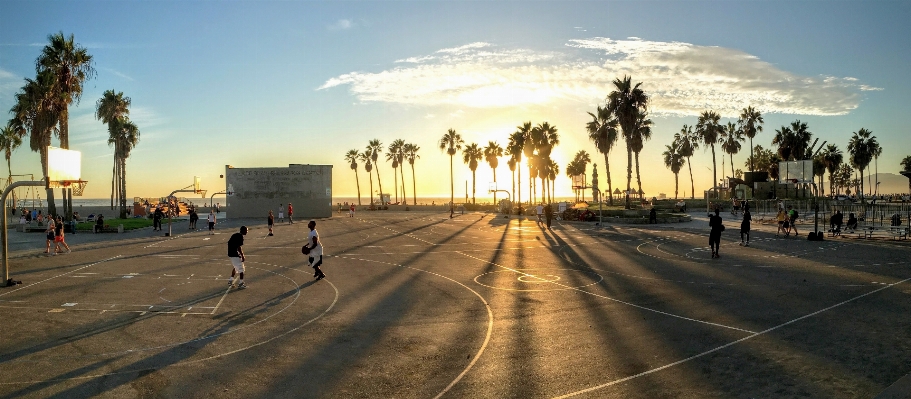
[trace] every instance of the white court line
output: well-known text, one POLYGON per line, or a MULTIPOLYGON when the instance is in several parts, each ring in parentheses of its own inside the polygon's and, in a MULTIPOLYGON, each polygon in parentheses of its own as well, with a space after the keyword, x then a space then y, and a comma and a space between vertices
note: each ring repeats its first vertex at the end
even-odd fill
MULTIPOLYGON (((572 290, 587 294, 612 301, 663 315, 700 323, 734 330, 754 334, 756 332, 748 330, 726 325, 691 318, 654 309, 606 296, 583 290, 579 288, 568 286, 554 281, 540 280, 572 290)), ((461 253, 464 256, 475 259, 479 261, 491 264, 513 272, 535 278, 539 278, 537 276, 481 259, 467 254, 461 253)))
POLYGON ((227 290, 225 292, 222 297, 216 305, 212 310, 210 314, 214 314, 220 306, 230 291, 232 287, 233 286, 228 286, 227 290))
POLYGON ((44 280, 24 286, 20 288, 0 294, 2 296, 24 289, 34 286, 53 279, 75 273, 76 272, 99 264, 108 261, 121 257, 123 255, 118 255, 113 257, 102 260, 62 274, 48 278, 44 280))
POLYGON ((817 311, 786 322, 729 343, 669 364, 659 367, 637 374, 606 383, 556 397, 554 399, 568 398, 574 396, 590 392, 614 385, 663 370, 704 356, 737 344, 797 322, 854 301, 894 286, 911 280, 911 277, 844 301, 817 311))

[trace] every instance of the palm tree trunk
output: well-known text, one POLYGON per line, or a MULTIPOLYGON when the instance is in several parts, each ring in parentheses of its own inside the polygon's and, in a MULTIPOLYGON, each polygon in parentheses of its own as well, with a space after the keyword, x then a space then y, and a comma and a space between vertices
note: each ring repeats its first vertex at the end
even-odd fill
POLYGON ((127 203, 126 196, 126 174, 125 170, 126 162, 126 158, 121 156, 121 164, 122 162, 121 171, 121 200, 120 213, 120 218, 126 218, 127 203))
POLYGON ((401 163, 399 169, 400 176, 402 197, 402 201, 403 205, 407 205, 407 198, 405 189, 404 168, 404 167, 401 163))
POLYGON ((753 161, 754 163, 753 152, 752 137, 751 139, 750 137, 750 172, 753 172, 754 170, 753 161))
MULTIPOLYGON (((607 153, 604 153, 605 164, 606 170, 606 176, 608 185, 609 203, 610 206, 613 206, 613 193, 611 177, 610 170, 608 155, 607 153)), ((599 200, 604 201, 600 197, 599 200)))
MULTIPOLYGON (((494 204, 496 207, 497 203, 496 197, 497 193, 496 189, 493 193, 494 204)), ((493 172, 493 174, 495 186, 496 186, 497 179, 496 178, 496 170, 494 167, 493 172)), ((498 187, 497 188, 498 190, 498 187)))
POLYGON ((373 208, 374 203, 373 196, 373 192, 372 179, 372 175, 369 171, 368 173, 370 184, 370 201, 369 205, 372 210, 373 208))
POLYGON ((413 174, 413 205, 417 206, 416 197, 416 177, 415 172, 414 165, 412 162, 411 166, 413 174))
POLYGON ((114 163, 112 167, 111 198, 111 199, 110 207, 112 211, 114 209, 115 193, 116 169, 117 171, 117 160, 116 155, 115 153, 114 162, 114 163))
POLYGON ((380 194, 379 197, 381 204, 381 206, 385 206, 384 198, 383 195, 383 191, 382 187, 381 180, 378 169, 378 164, 375 164, 374 167, 375 170, 378 178, 378 182, 380 194))
MULTIPOLYGON (((39 152, 41 159, 43 175, 46 180, 48 173, 48 160, 47 147, 43 145, 39 152)), ((56 206, 55 208, 53 189, 46 189, 47 198, 48 206, 48 215, 52 215, 56 214, 56 206)))
POLYGON ((475 193, 476 195, 476 172, 473 168, 472 171, 472 204, 476 204, 475 193))
POLYGON ((734 154, 730 153, 730 157, 732 172, 732 176, 730 177, 734 178, 736 177, 735 174, 733 160, 733 155, 734 154))
POLYGON ((517 177, 517 183, 516 202, 520 207, 521 205, 521 164, 520 166, 521 161, 521 157, 517 157, 516 167, 517 177))
POLYGON ((358 198, 358 204, 360 207, 361 203, 361 193, 359 185, 359 179, 357 169, 355 168, 356 179, 358 198))
POLYGON ((860 197, 862 203, 865 203, 865 197, 864 192, 865 194, 864 183, 863 178, 864 168, 861 168, 860 173, 860 184, 859 199, 860 197))
POLYGON ((626 192, 626 204, 625 208, 630 210, 629 192, 631 188, 632 170, 632 151, 629 143, 629 139, 627 137, 626 142, 626 146, 628 157, 627 179, 626 192))
POLYGON ((397 168, 393 168, 394 182, 394 188, 396 203, 399 203, 398 192, 399 187, 398 182, 398 177, 397 168))
POLYGON ((635 152, 635 161, 636 173, 638 189, 640 196, 642 192, 641 179, 639 164, 639 152, 635 152))
POLYGON ((454 211, 454 165, 453 160, 454 155, 450 155, 451 160, 450 158, 451 182, 451 197, 450 206, 451 218, 454 211))
POLYGON ((691 199, 694 199, 694 183, 691 164, 690 157, 687 157, 687 163, 691 180, 691 199))
POLYGON ((718 195, 717 184, 717 170, 716 157, 714 147, 714 145, 711 146, 712 151, 713 165, 713 190, 715 195, 715 199, 718 200, 719 199, 718 195))

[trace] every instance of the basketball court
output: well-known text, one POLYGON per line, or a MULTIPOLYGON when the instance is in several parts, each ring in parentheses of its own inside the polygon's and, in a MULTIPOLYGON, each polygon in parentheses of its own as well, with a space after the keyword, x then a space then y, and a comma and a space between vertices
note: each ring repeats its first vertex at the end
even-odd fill
POLYGON ((0 398, 27 397, 485 397, 875 397, 911 371, 911 330, 908 315, 911 310, 911 250, 906 244, 786 239, 765 231, 755 232, 751 248, 739 247, 731 228, 722 239, 721 259, 710 259, 705 231, 698 222, 672 227, 594 226, 590 224, 557 222, 549 232, 535 223, 473 212, 450 220, 448 213, 358 212, 358 217, 321 220, 317 226, 326 249, 324 280, 315 281, 300 251, 307 230, 304 223, 279 225, 271 238, 263 220, 232 221, 230 229, 221 223, 215 236, 204 231, 86 246, 63 256, 12 255, 12 275, 25 284, 0 289, 0 316, 4 320, 0 348, 0 398), (227 288, 231 265, 226 255, 226 241, 242 222, 251 227, 245 243, 248 289, 227 288))

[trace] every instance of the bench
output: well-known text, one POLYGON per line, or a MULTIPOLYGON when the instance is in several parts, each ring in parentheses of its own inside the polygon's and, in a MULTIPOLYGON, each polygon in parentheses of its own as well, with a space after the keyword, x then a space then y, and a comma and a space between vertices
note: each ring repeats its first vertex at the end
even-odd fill
POLYGON ((888 226, 878 227, 868 226, 859 228, 856 232, 859 239, 861 235, 866 239, 871 239, 876 233, 881 233, 894 239, 908 239, 909 235, 908 227, 898 226, 888 226))
POLYGON ((45 232, 47 229, 47 225, 24 224, 26 225, 18 225, 23 227, 21 227, 21 232, 45 232))
POLYGON ((889 226, 889 232, 893 239, 908 239, 909 235, 909 228, 901 226, 889 226))

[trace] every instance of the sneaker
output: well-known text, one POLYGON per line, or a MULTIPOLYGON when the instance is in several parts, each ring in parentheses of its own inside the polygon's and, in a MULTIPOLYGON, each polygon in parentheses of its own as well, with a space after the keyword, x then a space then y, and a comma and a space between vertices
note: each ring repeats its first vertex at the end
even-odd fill
POLYGON ((71 253, 71 249, 67 249, 67 252, 65 253, 71 253))
POLYGON ((50 254, 52 254, 52 256, 56 256, 57 254, 58 253, 54 252, 50 254))
POLYGON ((749 247, 750 246, 749 243, 748 241, 747 244, 746 242, 744 246, 749 247))
POLYGON ((743 242, 742 242, 738 245, 743 246, 746 244, 743 242))
POLYGON ((317 280, 320 280, 326 277, 326 275, 325 274, 321 274, 316 277, 317 280))
POLYGON ((229 280, 228 285, 228 287, 232 287, 234 286, 234 282, 231 280, 229 280))
POLYGON ((247 288, 247 285, 243 282, 241 282, 238 286, 237 288, 239 289, 243 289, 247 288))

